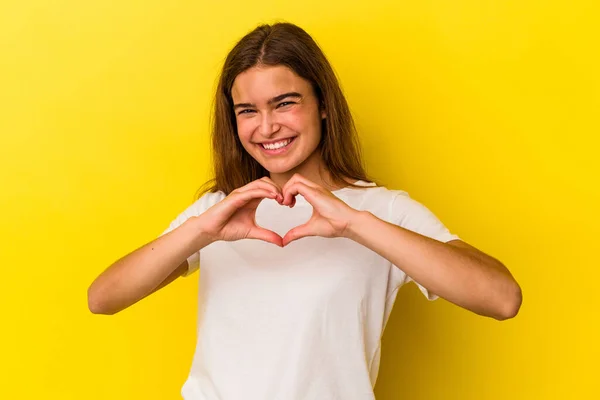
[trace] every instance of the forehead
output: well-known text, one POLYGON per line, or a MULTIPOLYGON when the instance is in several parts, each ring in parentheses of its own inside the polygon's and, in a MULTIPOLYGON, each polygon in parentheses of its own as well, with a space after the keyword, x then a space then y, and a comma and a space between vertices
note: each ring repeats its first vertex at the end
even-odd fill
POLYGON ((287 67, 283 66, 259 66, 248 69, 237 76, 232 87, 232 97, 235 103, 241 102, 256 103, 266 102, 270 99, 283 93, 292 92, 297 92, 303 95, 308 95, 311 91, 311 86, 309 82, 299 76, 293 71, 287 67))

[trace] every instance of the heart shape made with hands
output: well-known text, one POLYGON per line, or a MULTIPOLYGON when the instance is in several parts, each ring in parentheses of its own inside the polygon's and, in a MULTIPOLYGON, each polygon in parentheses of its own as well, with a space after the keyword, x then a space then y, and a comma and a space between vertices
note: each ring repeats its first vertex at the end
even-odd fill
POLYGON ((291 213, 271 202, 268 213, 264 219, 259 215, 255 216, 257 226, 276 234, 281 240, 282 248, 294 240, 309 236, 318 236, 331 238, 339 236, 343 233, 352 214, 355 210, 350 207, 331 192, 309 181, 297 181, 290 185, 286 185, 274 201, 280 206, 286 206, 295 210, 291 213), (297 196, 302 197, 301 201, 297 202, 297 196), (275 226, 264 226, 274 222, 275 226), (297 208, 297 204, 302 205, 297 208))
POLYGON ((309 222, 314 212, 312 205, 300 195, 296 194, 289 199, 287 205, 283 203, 284 197, 273 199, 266 198, 261 201, 257 207, 255 214, 255 223, 257 227, 264 229, 275 234, 281 247, 284 247, 293 240, 299 239, 299 237, 295 237, 299 232, 297 231, 309 222))

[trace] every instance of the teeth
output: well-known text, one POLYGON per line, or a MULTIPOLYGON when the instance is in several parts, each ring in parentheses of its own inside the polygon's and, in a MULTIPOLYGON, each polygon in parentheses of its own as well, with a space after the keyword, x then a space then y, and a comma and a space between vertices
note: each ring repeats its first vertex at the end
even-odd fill
POLYGON ((287 139, 279 142, 268 144, 262 144, 262 146, 266 149, 274 150, 277 149, 287 146, 291 141, 291 139, 287 139))

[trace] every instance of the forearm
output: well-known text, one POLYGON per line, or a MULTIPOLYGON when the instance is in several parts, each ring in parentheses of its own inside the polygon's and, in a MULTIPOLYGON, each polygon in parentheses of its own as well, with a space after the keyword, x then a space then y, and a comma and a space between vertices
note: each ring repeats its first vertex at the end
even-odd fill
POLYGON ((478 314, 500 319, 511 318, 520 305, 520 288, 506 268, 497 260, 482 253, 456 247, 418 234, 381 220, 367 212, 359 212, 349 228, 348 237, 369 248, 399 267, 408 275, 430 291, 451 302, 478 314))
POLYGON ((192 217, 178 228, 160 237, 128 254, 115 262, 93 281, 88 290, 88 301, 90 309, 94 312, 105 314, 113 314, 130 306, 148 295, 158 288, 192 254, 210 243, 209 239, 203 234, 199 218, 192 217))

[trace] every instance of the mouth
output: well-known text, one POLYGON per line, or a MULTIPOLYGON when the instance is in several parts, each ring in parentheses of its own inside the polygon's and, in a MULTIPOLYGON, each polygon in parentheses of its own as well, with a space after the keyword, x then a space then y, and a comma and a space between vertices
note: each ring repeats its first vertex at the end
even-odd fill
POLYGON ((276 142, 265 144, 267 143, 262 143, 256 144, 267 154, 281 154, 287 152, 293 142, 295 141, 296 137, 287 138, 276 142))

